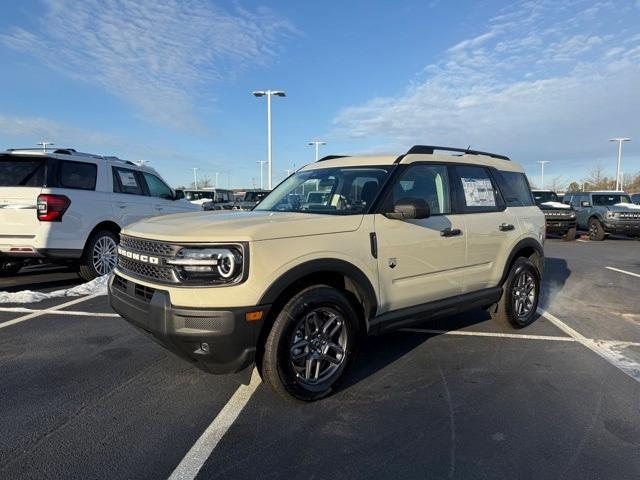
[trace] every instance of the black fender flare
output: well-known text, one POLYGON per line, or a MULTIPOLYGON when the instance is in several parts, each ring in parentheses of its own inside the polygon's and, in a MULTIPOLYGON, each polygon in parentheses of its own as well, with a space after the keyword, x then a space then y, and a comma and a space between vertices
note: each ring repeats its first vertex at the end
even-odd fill
POLYGON ((366 322, 376 314, 378 305, 376 293, 374 288, 367 276, 356 266, 346 261, 333 258, 325 258, 311 260, 300 264, 287 271, 278 278, 270 285, 262 296, 259 303, 261 305, 269 305, 274 303, 286 289, 296 282, 309 275, 323 272, 340 274, 351 279, 354 287, 359 295, 365 309, 366 322))
POLYGON ((508 276, 510 267, 515 259, 517 254, 524 249, 531 248, 540 256, 540 273, 542 277, 544 262, 544 250, 542 244, 534 238, 529 237, 521 240, 514 245, 504 266, 503 273, 499 283, 501 287, 508 276))

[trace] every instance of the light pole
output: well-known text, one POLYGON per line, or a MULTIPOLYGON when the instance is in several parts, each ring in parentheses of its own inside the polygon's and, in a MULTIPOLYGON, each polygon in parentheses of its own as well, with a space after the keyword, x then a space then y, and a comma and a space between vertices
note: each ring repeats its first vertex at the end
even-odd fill
POLYGON ((308 142, 309 147, 310 146, 314 146, 315 144, 315 161, 317 162, 319 159, 319 147, 322 145, 326 145, 326 142, 320 141, 312 141, 308 142))
POLYGON ((621 166, 622 144, 623 142, 627 142, 632 140, 630 138, 620 137, 616 137, 609 140, 611 142, 618 142, 617 168, 616 171, 616 191, 618 191, 622 188, 621 183, 621 176, 620 172, 621 166))
POLYGON ((535 163, 539 163, 541 166, 541 189, 544 189, 544 165, 548 163, 550 163, 550 161, 538 161, 535 163))
POLYGON ((199 169, 194 167, 193 169, 194 177, 194 186, 195 190, 198 190, 197 172, 197 170, 199 169))
POLYGON ((263 176, 263 167, 265 163, 268 163, 265 161, 256 161, 260 166, 260 189, 262 190, 264 189, 263 176))
POLYGON ((267 158, 268 166, 268 189, 272 190, 272 127, 271 104, 271 97, 274 96, 285 97, 286 95, 284 91, 273 90, 268 90, 264 91, 256 91, 252 92, 254 96, 258 97, 267 96, 267 146, 268 160, 267 158))
POLYGON ((43 147, 43 151, 45 154, 47 150, 47 146, 53 146, 54 144, 54 143, 43 140, 43 141, 37 143, 37 145, 41 146, 43 147))
POLYGON ((218 186, 219 172, 215 172, 215 187, 217 190, 218 186))

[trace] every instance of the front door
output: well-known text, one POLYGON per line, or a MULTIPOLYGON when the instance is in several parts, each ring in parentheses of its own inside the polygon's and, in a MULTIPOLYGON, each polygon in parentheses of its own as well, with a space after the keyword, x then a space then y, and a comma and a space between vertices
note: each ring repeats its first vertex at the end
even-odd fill
POLYGON ((424 219, 404 220, 389 219, 382 214, 375 214, 375 228, 378 245, 378 259, 380 290, 382 294, 380 309, 381 313, 458 295, 462 290, 465 259, 466 239, 463 215, 452 215, 448 170, 445 165, 415 164, 409 166, 401 175, 393 187, 384 209, 391 212, 394 204, 403 199, 416 198, 426 200, 430 208, 430 216, 424 219))

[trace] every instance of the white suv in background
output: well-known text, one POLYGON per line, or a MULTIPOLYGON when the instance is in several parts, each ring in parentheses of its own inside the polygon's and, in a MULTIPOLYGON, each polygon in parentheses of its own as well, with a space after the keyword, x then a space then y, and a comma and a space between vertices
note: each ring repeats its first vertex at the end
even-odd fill
POLYGON ((79 264, 79 276, 87 280, 109 273, 116 265, 118 236, 122 227, 147 217, 201 210, 175 193, 152 168, 140 166, 118 158, 77 152, 73 149, 65 148, 48 152, 30 149, 11 149, 0 154, 0 275, 16 273, 25 264, 39 261, 73 263, 79 264))

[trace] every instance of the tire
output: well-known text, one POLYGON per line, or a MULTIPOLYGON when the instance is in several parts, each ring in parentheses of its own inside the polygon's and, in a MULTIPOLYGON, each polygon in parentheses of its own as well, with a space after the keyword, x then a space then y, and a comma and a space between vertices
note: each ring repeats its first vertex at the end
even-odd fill
POLYGON ((605 239, 606 234, 602 225, 600 221, 596 218, 591 218, 589 221, 589 239, 593 241, 601 241, 605 239))
POLYGON ((577 232, 577 231, 576 227, 574 227, 570 229, 561 237, 563 241, 571 241, 575 240, 577 232))
POLYGON ((79 265, 78 275, 84 280, 89 281, 94 279, 100 276, 110 274, 117 262, 117 248, 118 240, 115 234, 107 230, 103 230, 95 233, 91 236, 87 244, 79 265))
POLYGON ((534 263, 529 258, 519 257, 514 262, 504 283, 502 296, 491 312, 492 319, 498 323, 505 330, 519 329, 528 326, 535 320, 540 291, 540 273, 534 263), (526 290, 521 294, 523 285, 526 290))
POLYGON ((274 391, 288 400, 314 401, 323 398, 335 391, 355 358, 360 334, 358 316, 347 296, 337 289, 324 285, 316 285, 307 288, 292 297, 278 314, 266 340, 259 370, 265 383, 274 391), (300 358, 294 361, 293 354, 300 358), (330 357, 332 361, 325 360, 330 357))
POLYGON ((16 275, 23 266, 25 264, 21 261, 2 261, 0 264, 0 277, 4 277, 16 275))

